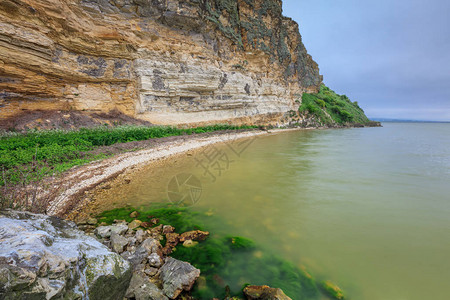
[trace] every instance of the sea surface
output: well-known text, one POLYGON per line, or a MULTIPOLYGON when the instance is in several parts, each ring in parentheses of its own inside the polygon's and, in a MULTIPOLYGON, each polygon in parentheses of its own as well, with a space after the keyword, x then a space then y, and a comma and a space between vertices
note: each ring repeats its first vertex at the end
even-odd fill
POLYGON ((182 201, 194 210, 206 211, 221 218, 220 222, 211 221, 207 228, 212 232, 221 232, 249 237, 267 249, 306 269, 316 277, 331 280, 339 285, 351 299, 392 300, 450 299, 450 124, 422 123, 384 123, 382 128, 370 128, 293 131, 227 143, 210 147, 173 161, 162 170, 143 172, 132 181, 130 191, 121 197, 122 201, 138 206, 158 201, 182 201), (181 184, 186 176, 192 176, 188 186, 181 184), (178 194, 173 189, 178 184, 178 194))

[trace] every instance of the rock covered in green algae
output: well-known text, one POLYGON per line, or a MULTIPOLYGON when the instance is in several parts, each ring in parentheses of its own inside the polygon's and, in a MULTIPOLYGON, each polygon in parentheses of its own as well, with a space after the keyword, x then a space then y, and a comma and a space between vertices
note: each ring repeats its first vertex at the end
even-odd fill
POLYGON ((252 300, 291 300, 291 298, 284 294, 284 293, 281 289, 277 288, 272 288, 268 286, 265 285, 261 286, 256 286, 252 285, 254 286, 249 286, 245 287, 243 291, 246 296, 247 299, 252 300))
POLYGON ((335 284, 330 281, 325 281, 322 283, 322 287, 323 289, 332 299, 343 300, 345 299, 343 291, 335 284))
POLYGON ((86 235, 77 229, 74 223, 43 215, 8 210, 0 212, 0 299, 88 299, 93 300, 122 299, 131 278, 131 271, 129 263, 116 254, 109 251, 108 248, 93 238, 86 235))

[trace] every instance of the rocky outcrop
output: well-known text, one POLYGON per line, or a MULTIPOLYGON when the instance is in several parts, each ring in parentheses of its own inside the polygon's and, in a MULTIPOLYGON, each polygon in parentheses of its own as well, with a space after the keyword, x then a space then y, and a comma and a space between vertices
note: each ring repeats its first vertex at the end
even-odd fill
MULTIPOLYGON (((200 274, 200 270, 185 262, 167 256, 176 247, 181 236, 185 237, 185 241, 204 240, 209 236, 209 232, 199 231, 200 230, 186 232, 181 234, 175 233, 175 228, 169 225, 153 224, 155 227, 145 229, 129 225, 138 223, 141 225, 145 223, 136 219, 128 223, 123 220, 115 220, 112 225, 98 226, 93 231, 97 238, 115 252, 119 254, 130 263, 133 273, 130 284, 125 294, 125 298, 130 299, 142 300, 159 299, 175 299, 184 291, 190 291, 200 274), (165 238, 166 243, 164 248, 159 242, 165 238), (174 243, 170 237, 171 237, 176 236, 174 243)), ((78 228, 84 228, 86 222, 80 222, 78 228)), ((137 212, 130 215, 137 217, 137 212)), ((156 218, 154 223, 159 223, 156 218)))
POLYGON ((0 211, 0 299, 115 299, 122 299, 129 284, 131 276, 131 269, 129 263, 117 254, 109 251, 107 247, 103 245, 95 239, 87 236, 76 228, 74 223, 51 217, 23 212, 7 211, 0 211))
POLYGON ((290 110, 297 110, 303 92, 317 92, 321 79, 317 65, 307 53, 295 22, 282 16, 282 5, 280 0, 82 0, 5 0, 0 2, 0 118, 8 118, 30 110, 73 110, 89 112, 106 112, 114 110, 157 124, 258 123, 280 123, 290 110))

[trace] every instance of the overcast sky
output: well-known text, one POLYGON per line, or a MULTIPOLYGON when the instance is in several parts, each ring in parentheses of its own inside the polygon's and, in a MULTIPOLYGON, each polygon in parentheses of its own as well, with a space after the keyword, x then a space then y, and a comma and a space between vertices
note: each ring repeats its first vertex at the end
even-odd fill
POLYGON ((443 120, 450 121, 450 0, 379 0, 375 1, 359 0, 283 0, 284 14, 298 22, 305 46, 314 59, 318 63, 326 85, 340 94, 346 94, 352 101, 358 101, 369 117, 378 117, 425 120, 443 120))

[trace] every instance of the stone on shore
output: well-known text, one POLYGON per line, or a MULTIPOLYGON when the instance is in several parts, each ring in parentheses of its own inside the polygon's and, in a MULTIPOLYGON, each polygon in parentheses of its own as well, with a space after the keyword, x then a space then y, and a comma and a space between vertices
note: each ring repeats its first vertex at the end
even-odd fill
POLYGON ((141 223, 142 225, 142 221, 138 220, 134 220, 128 224, 128 228, 132 230, 137 228, 140 227, 141 223))
POLYGON ((111 237, 111 226, 98 226, 94 231, 95 235, 100 238, 102 238, 102 239, 111 237))
POLYGON ((122 299, 130 281, 131 271, 129 263, 103 245, 95 239, 86 235, 77 229, 75 223, 43 215, 8 210, 0 212, 0 299, 70 299, 111 300, 122 299))
POLYGON ((125 234, 128 230, 128 225, 125 223, 118 223, 120 224, 116 224, 107 226, 100 226, 95 229, 94 232, 96 236, 103 239, 108 238, 109 238, 114 234, 121 235, 125 234))
POLYGON ((161 267, 162 263, 162 259, 160 257, 157 253, 152 253, 148 258, 148 262, 151 267, 153 267, 157 268, 161 267))
POLYGON ((136 272, 134 272, 129 287, 126 293, 125 297, 129 299, 144 300, 169 300, 158 287, 146 277, 136 272))
POLYGON ((111 226, 111 234, 116 234, 121 235, 125 234, 128 230, 128 225, 125 223, 119 223, 121 224, 116 224, 111 226))
POLYGON ((157 253, 160 257, 162 247, 160 243, 156 240, 152 238, 148 238, 142 243, 136 249, 134 253, 123 253, 126 255, 121 255, 124 257, 130 262, 134 270, 138 265, 139 265, 143 264, 152 253, 157 253))
POLYGON ((126 238, 122 236, 115 233, 114 232, 111 236, 111 241, 110 239, 111 247, 115 253, 121 254, 124 250, 125 248, 128 244, 129 240, 126 238))
POLYGON ((191 289, 196 280, 200 275, 200 270, 195 268, 191 264, 175 259, 171 257, 168 257, 164 265, 160 269, 161 273, 160 278, 163 284, 163 290, 165 295, 172 299, 178 298, 178 296, 183 290, 188 291, 191 289))
POLYGON ((143 229, 138 229, 135 234, 136 239, 138 243, 142 243, 145 239, 146 238, 146 234, 143 229))

